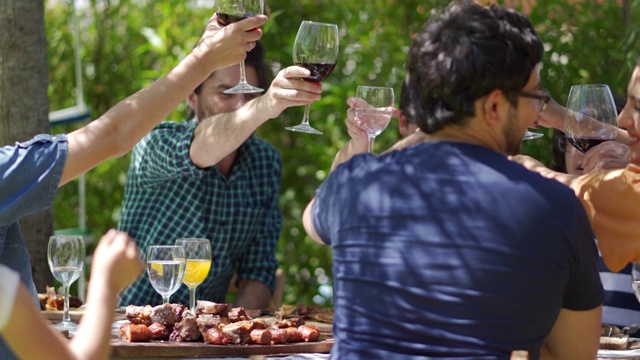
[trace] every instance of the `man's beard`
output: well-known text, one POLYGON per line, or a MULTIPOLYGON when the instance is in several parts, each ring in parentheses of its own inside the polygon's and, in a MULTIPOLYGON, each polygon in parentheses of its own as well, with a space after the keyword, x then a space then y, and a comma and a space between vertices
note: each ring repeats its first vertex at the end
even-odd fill
POLYGON ((516 111, 512 106, 509 110, 508 115, 507 123, 503 130, 503 134, 505 138, 506 142, 506 151, 507 155, 516 155, 520 153, 522 144, 522 139, 524 132, 520 130, 518 125, 516 111))

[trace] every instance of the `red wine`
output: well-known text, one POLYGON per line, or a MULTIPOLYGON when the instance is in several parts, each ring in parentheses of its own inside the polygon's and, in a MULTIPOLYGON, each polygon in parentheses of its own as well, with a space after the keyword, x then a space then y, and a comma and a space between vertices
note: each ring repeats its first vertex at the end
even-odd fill
POLYGON ((335 67, 335 63, 331 64, 327 63, 296 63, 295 65, 311 70, 311 76, 303 79, 304 80, 314 82, 320 82, 324 80, 328 77, 335 67))
POLYGON ((252 13, 238 14, 229 14, 217 12, 218 20, 218 24, 223 27, 228 25, 242 20, 251 17, 255 16, 256 15, 252 13))
POLYGON ((567 136, 566 139, 577 149, 583 153, 587 152, 591 148, 604 142, 613 140, 614 139, 591 138, 575 138, 567 136))

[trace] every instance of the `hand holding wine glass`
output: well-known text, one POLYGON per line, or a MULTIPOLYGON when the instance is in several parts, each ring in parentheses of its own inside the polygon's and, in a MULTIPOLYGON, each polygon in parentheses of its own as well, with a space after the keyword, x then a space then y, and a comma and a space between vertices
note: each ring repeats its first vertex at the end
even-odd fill
MULTIPOLYGON (((294 44, 293 51, 293 61, 295 65, 303 67, 311 71, 311 76, 302 79, 305 81, 320 82, 326 79, 333 70, 337 61, 339 41, 338 38, 338 27, 334 24, 321 23, 310 21, 303 21, 298 30, 294 44)), ((286 130, 322 135, 323 133, 309 125, 309 115, 310 105, 306 105, 303 120, 299 125, 291 127, 286 127, 286 130)))
MULTIPOLYGON (((263 0, 215 0, 215 7, 219 25, 223 27, 241 20, 257 15, 262 14, 264 10, 264 5, 263 0)), ((243 60, 240 64, 240 79, 237 85, 224 91, 225 94, 232 94, 253 93, 262 92, 264 89, 250 85, 246 79, 245 64, 243 60)))
POLYGON ((189 299, 190 303, 189 307, 195 315, 196 295, 196 289, 205 279, 209 273, 212 261, 211 248, 211 243, 209 239, 195 238, 182 238, 176 240, 176 245, 184 247, 186 259, 186 268, 183 283, 189 288, 189 299))
POLYGON ((394 109, 394 95, 392 87, 358 86, 356 96, 358 102, 355 108, 355 112, 359 126, 367 132, 369 141, 368 146, 368 153, 372 152, 375 138, 388 126, 394 109))
POLYGON ((150 281, 153 287, 162 297, 164 304, 169 303, 170 296, 178 289, 182 282, 185 274, 186 263, 184 247, 180 246, 164 245, 155 245, 149 247, 147 253, 147 273, 150 281))
POLYGON ((567 140, 580 151, 584 153, 592 147, 597 145, 605 141, 614 140, 617 134, 617 123, 616 125, 617 113, 615 103, 611 92, 608 85, 600 84, 587 84, 585 85, 575 85, 571 87, 567 102, 565 120, 565 132, 567 140))
POLYGON ((64 290, 64 309, 62 321, 54 325, 55 329, 66 330, 72 333, 77 330, 78 325, 72 322, 69 313, 69 288, 72 283, 78 279, 84 267, 85 253, 84 242, 82 236, 62 235, 53 235, 49 240, 47 253, 49 266, 55 278, 62 283, 64 290))

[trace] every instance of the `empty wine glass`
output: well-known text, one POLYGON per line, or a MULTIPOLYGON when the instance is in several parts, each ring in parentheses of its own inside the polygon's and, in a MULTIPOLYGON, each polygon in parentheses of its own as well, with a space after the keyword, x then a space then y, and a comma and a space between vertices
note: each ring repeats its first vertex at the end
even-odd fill
POLYGON ((184 247, 171 245, 155 245, 149 247, 147 253, 147 273, 150 281, 153 287, 162 297, 163 303, 168 304, 170 297, 179 287, 184 279, 186 264, 184 247))
POLYGON ((205 279, 209 273, 212 261, 211 248, 210 240, 201 238, 182 238, 176 240, 176 245, 184 247, 185 251, 186 267, 183 283, 188 286, 189 292, 190 308, 195 315, 196 293, 196 289, 205 279))
MULTIPOLYGON (((223 27, 241 20, 258 15, 263 13, 264 7, 263 0, 215 0, 215 7, 218 18, 218 24, 223 27)), ((243 60, 240 64, 240 79, 237 85, 222 92, 226 94, 250 93, 263 92, 262 88, 256 87, 249 84, 246 79, 245 64, 243 60)))
POLYGON ((574 146, 583 153, 587 151, 592 147, 597 145, 605 141, 614 140, 617 134, 617 123, 616 125, 617 112, 614 100, 608 85, 602 84, 587 84, 585 85, 573 85, 570 90, 566 106, 565 125, 565 129, 566 139, 574 146))
MULTIPOLYGON (((311 76, 303 79, 304 81, 320 82, 326 79, 333 70, 337 61, 339 41, 338 38, 338 27, 334 24, 321 23, 310 21, 303 21, 298 30, 295 40, 293 50, 293 61, 295 65, 303 67, 311 71, 311 76)), ((310 106, 308 103, 305 107, 303 119, 299 125, 291 127, 286 127, 286 130, 322 135, 323 133, 309 125, 309 116, 310 106)))
POLYGON ((367 147, 370 154, 373 150, 374 139, 388 126, 393 112, 394 98, 393 88, 389 87, 363 86, 358 86, 356 94, 357 102, 355 109, 356 116, 359 126, 367 132, 369 142, 367 147))
POLYGON ((82 236, 64 235, 54 235, 49 238, 47 254, 48 258, 48 263, 54 277, 63 284, 64 292, 64 308, 62 321, 54 324, 55 329, 66 330, 71 334, 77 330, 78 325, 71 321, 69 313, 69 289, 71 284, 78 279, 84 266, 85 254, 84 242, 82 236))

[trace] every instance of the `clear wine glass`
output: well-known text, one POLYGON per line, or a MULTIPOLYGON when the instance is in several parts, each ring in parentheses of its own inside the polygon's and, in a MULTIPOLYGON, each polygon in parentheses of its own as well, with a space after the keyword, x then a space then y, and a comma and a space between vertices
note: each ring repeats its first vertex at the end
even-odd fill
POLYGON ((185 274, 186 263, 185 258, 185 250, 183 246, 167 245, 155 245, 149 247, 147 253, 147 271, 148 277, 153 287, 162 297, 164 304, 169 303, 170 296, 178 289, 182 282, 185 274))
MULTIPOLYGON (((215 0, 215 7, 218 18, 218 24, 223 27, 241 20, 258 15, 263 13, 264 9, 264 4, 263 0, 215 0)), ((253 86, 246 81, 245 64, 243 60, 240 64, 240 79, 237 85, 224 91, 222 91, 226 94, 253 93, 261 92, 265 89, 253 86)))
POLYGON ((204 281, 208 274, 212 263, 211 244, 210 240, 202 238, 181 238, 176 240, 176 245, 184 247, 185 251, 186 267, 183 283, 189 288, 189 299, 190 303, 189 307, 195 315, 196 295, 196 288, 204 281))
POLYGON ((583 153, 587 151, 592 147, 597 145, 605 141, 614 140, 617 134, 617 123, 616 125, 617 112, 614 100, 608 85, 602 84, 586 84, 584 85, 573 85, 570 90, 566 106, 565 125, 565 129, 566 139, 574 146, 583 153))
POLYGON ((544 136, 544 134, 536 132, 528 131, 530 130, 525 130, 525 132, 522 138, 522 140, 530 140, 542 137, 544 136))
POLYGON ((84 242, 82 236, 64 235, 54 235, 49 238, 47 254, 48 258, 48 263, 54 277, 63 284, 64 292, 64 308, 62 321, 54 324, 55 328, 62 331, 66 330, 71 334, 77 330, 78 325, 71 321, 69 313, 69 289, 71 284, 78 279, 83 270, 85 257, 85 251, 84 242))
MULTIPOLYGON (((310 21, 303 21, 298 30, 295 40, 293 50, 293 59, 294 65, 300 66, 311 70, 311 76, 303 79, 304 81, 320 82, 326 79, 334 69, 337 60, 339 43, 337 25, 310 21)), ((286 127, 286 130, 322 135, 323 133, 309 125, 309 117, 310 105, 306 105, 302 122, 298 126, 286 127)))
POLYGON ((356 97, 358 100, 355 110, 356 117, 359 121, 359 126, 367 132, 369 141, 368 146, 369 153, 372 153, 375 138, 388 126, 393 112, 394 100, 394 95, 392 87, 362 86, 357 87, 356 97))

